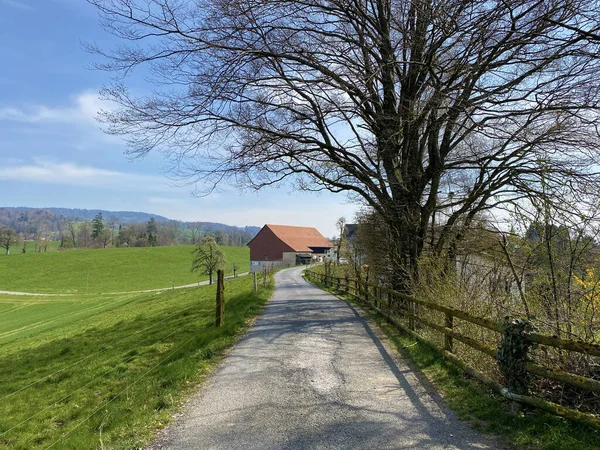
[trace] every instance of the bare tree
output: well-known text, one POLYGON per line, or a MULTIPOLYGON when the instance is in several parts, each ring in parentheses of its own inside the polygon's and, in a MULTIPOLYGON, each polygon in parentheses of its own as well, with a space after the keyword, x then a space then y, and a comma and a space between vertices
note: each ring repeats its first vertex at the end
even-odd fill
POLYGON ((69 237, 72 244, 73 248, 77 248, 77 227, 74 221, 70 220, 67 220, 64 225, 63 234, 67 233, 68 238, 69 237))
POLYGON ((96 238, 100 245, 102 245, 102 248, 106 248, 113 240, 114 236, 114 230, 111 228, 106 227, 101 231, 100 231, 96 238))
POLYGON ((49 237, 48 232, 48 224, 44 221, 39 220, 35 225, 34 232, 34 242, 35 240, 34 252, 46 252, 48 244, 49 237))
POLYGON ((201 227, 196 225, 197 224, 191 224, 189 227, 189 231, 191 242, 191 243, 195 245, 198 241, 202 235, 202 229, 201 227))
POLYGON ((149 65, 158 87, 151 96, 132 96, 123 80, 105 89, 102 94, 122 107, 103 116, 111 133, 127 136, 132 156, 142 156, 159 147, 178 162, 176 174, 200 181, 208 192, 227 178, 257 189, 292 178, 302 189, 344 192, 372 207, 389 227, 395 265, 403 270, 394 277, 396 288, 405 289, 408 276, 414 275, 434 216, 441 228, 432 247, 437 254, 444 254, 478 214, 502 204, 543 196, 559 204, 565 190, 583 197, 595 194, 600 183, 596 169, 598 161, 599 43, 571 27, 585 20, 587 29, 596 30, 600 21, 600 2, 596 0, 468 0, 202 0, 191 2, 172 0, 87 0, 98 7, 104 28, 131 44, 109 52, 89 46, 107 58, 98 67, 126 76, 140 66, 149 65))
POLYGON ((10 247, 18 244, 19 240, 19 235, 12 228, 8 227, 0 227, 0 248, 5 249, 6 255, 10 255, 10 247))
POLYGON ((225 264, 225 257, 213 237, 203 237, 196 247, 193 252, 194 257, 192 263, 191 272, 198 272, 209 276, 209 283, 212 284, 213 278, 213 274, 219 269, 223 268, 225 264))
POLYGON ((340 258, 345 231, 346 221, 345 217, 341 217, 336 221, 336 226, 339 232, 339 237, 337 247, 337 253, 336 262, 339 266, 340 260, 340 258))
POLYGON ((127 247, 131 247, 135 241, 136 237, 136 231, 134 225, 130 225, 126 227, 119 227, 119 231, 118 238, 119 245, 127 247))
POLYGON ((84 221, 79 224, 78 229, 77 236, 77 240, 78 244, 84 248, 89 248, 92 243, 92 228, 90 223, 84 221))

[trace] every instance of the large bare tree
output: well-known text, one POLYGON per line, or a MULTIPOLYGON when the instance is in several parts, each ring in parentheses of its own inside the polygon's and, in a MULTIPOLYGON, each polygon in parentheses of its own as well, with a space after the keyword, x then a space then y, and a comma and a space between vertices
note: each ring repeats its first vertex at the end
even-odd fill
POLYGON ((103 116, 113 133, 127 136, 132 156, 142 156, 155 149, 166 152, 177 165, 179 175, 197 178, 208 191, 227 178, 256 189, 291 178, 304 189, 345 192, 375 209, 391 229, 394 261, 407 272, 398 273, 396 287, 403 288, 403 275, 414 272, 434 218, 442 228, 432 245, 437 253, 445 252, 477 214, 507 202, 525 202, 540 195, 556 201, 561 194, 589 196, 598 185, 599 42, 580 32, 582 22, 587 30, 598 30, 600 2, 593 0, 275 0, 87 0, 97 6, 106 29, 129 43, 112 50, 89 47, 105 57, 99 67, 122 74, 120 81, 105 89, 103 94, 122 107, 103 116), (134 95, 127 89, 127 75, 137 68, 155 83, 152 95, 134 95))

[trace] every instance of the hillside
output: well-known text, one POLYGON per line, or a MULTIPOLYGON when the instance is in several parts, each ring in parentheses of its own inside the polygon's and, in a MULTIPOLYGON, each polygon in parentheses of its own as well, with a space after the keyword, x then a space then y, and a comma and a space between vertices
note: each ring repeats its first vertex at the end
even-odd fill
POLYGON ((195 227, 210 232, 220 231, 229 232, 236 230, 246 232, 252 237, 258 233, 261 227, 253 226, 238 227, 216 222, 192 221, 176 221, 160 215, 143 212, 127 211, 112 211, 97 209, 84 209, 53 207, 36 208, 30 207, 0 207, 0 226, 8 226, 20 233, 34 233, 34 229, 38 228, 40 224, 44 225, 46 232, 56 232, 60 231, 62 224, 65 220, 80 221, 91 221, 101 211, 105 222, 120 225, 127 225, 147 222, 151 218, 160 223, 177 223, 184 228, 195 227))

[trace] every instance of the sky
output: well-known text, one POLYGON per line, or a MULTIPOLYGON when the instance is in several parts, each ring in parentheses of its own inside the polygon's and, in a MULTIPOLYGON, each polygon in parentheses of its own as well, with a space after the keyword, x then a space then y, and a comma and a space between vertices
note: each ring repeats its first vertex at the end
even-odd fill
MULTIPOLYGON (((89 68, 98 57, 88 54, 83 47, 83 43, 95 43, 104 48, 112 48, 119 43, 100 27, 96 10, 84 0, 0 0, 0 137, 0 206, 61 207, 140 211, 186 221, 208 221, 240 226, 261 226, 266 223, 316 227, 324 236, 333 237, 336 233, 335 222, 343 215, 350 223, 360 206, 349 202, 343 194, 299 192, 287 184, 255 193, 242 192, 226 185, 221 191, 202 198, 192 195, 193 187, 171 180, 166 172, 167 162, 155 153, 143 159, 130 160, 124 155, 125 145, 120 138, 105 134, 96 119, 97 113, 103 106, 98 96, 99 89, 110 83, 110 74, 89 68)), ((133 89, 146 87, 129 83, 133 89)))

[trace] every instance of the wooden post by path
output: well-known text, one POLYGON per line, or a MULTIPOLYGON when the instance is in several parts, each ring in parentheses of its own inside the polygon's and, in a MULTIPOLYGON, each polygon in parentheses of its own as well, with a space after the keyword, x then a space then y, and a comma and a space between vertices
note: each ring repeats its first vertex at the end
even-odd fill
POLYGON ((266 286, 267 282, 267 269, 265 268, 263 272, 263 286, 266 286))
POLYGON ((217 282, 216 305, 216 327, 221 327, 224 323, 224 271, 219 269, 217 272, 217 282))
POLYGON ((257 274, 255 271, 253 274, 253 278, 254 292, 257 292, 257 274))
MULTIPOLYGON (((444 349, 448 351, 449 352, 453 352, 453 339, 452 337, 445 334, 444 337, 444 349)), ((453 329, 453 316, 447 313, 445 315, 445 327, 451 329, 453 329)))

